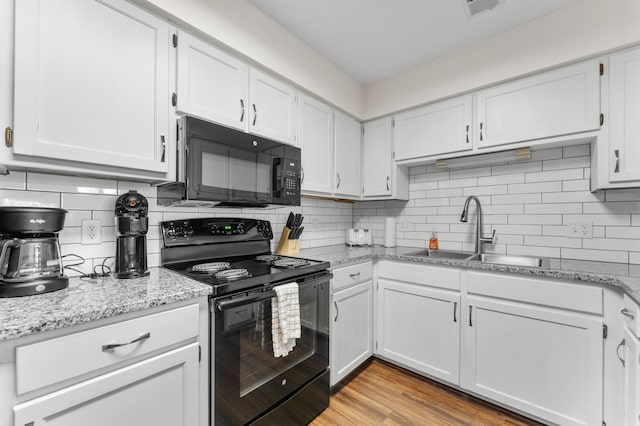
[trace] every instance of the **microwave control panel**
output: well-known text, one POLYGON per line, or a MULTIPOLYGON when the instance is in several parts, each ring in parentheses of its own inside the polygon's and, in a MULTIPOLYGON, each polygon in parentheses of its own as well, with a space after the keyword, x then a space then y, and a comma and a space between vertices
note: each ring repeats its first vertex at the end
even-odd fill
POLYGON ((283 170, 284 174, 283 179, 283 188, 278 188, 281 192, 281 196, 288 198, 297 197, 299 194, 299 172, 300 168, 297 160, 288 159, 284 159, 284 165, 283 170))

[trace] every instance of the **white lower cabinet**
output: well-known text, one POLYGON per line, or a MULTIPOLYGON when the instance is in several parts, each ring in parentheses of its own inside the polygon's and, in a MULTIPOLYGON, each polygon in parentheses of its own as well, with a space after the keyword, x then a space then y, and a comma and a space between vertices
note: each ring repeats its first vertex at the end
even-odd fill
POLYGON ((373 355, 373 296, 372 265, 370 261, 334 270, 334 277, 332 281, 332 300, 330 330, 331 341, 330 356, 330 385, 333 386, 348 375, 373 355))
POLYGON ((470 296, 467 300, 468 325, 466 334, 465 373, 463 387, 486 397, 552 422, 564 425, 595 425, 602 423, 602 363, 603 357, 602 320, 586 317, 582 315, 507 301, 491 300, 470 296))
POLYGON ((15 419, 15 426, 84 426, 88 425, 97 426, 190 426, 198 423, 198 343, 193 343, 180 348, 44 396, 14 407, 15 419))
POLYGON ((459 384, 460 331, 460 270, 411 264, 380 262, 379 267, 377 306, 377 334, 376 354, 386 359, 453 384, 459 384))
POLYGON ((640 425, 640 362, 639 358, 640 352, 640 340, 630 329, 625 327, 624 332, 624 338, 618 348, 618 356, 623 364, 624 368, 624 426, 636 426, 640 425))

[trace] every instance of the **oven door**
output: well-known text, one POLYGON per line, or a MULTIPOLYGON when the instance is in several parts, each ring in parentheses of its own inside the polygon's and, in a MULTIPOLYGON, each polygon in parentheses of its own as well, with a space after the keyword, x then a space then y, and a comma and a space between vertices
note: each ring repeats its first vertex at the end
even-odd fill
POLYGON ((306 278, 294 279, 299 285, 299 297, 302 333, 293 350, 284 357, 274 357, 272 342, 271 299, 275 294, 271 286, 257 292, 219 298, 213 301, 214 312, 212 330, 213 353, 214 400, 212 417, 217 425, 240 425, 249 422, 280 403, 284 399, 328 369, 329 359, 329 305, 329 281, 331 274, 327 272, 306 278))

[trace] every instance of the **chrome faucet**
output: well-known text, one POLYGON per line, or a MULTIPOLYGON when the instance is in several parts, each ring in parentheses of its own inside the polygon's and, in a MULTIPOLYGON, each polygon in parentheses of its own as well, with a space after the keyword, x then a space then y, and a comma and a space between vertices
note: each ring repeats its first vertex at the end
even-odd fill
POLYGON ((495 243, 495 228, 493 231, 491 237, 482 237, 482 210, 480 200, 475 196, 470 196, 466 199, 461 216, 460 221, 466 223, 468 220, 468 213, 470 201, 473 200, 476 202, 477 208, 477 217, 475 245, 475 254, 482 255, 482 243, 495 243))

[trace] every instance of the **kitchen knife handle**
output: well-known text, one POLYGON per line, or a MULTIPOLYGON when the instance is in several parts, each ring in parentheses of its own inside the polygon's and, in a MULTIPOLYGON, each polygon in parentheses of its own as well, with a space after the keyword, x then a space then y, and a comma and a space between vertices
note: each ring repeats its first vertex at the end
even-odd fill
POLYGON ((241 122, 243 122, 245 113, 245 108, 243 99, 240 99, 241 111, 240 123, 241 122))
POLYGON ((125 343, 121 343, 102 345, 102 350, 103 352, 112 351, 116 348, 133 344, 150 338, 150 332, 148 332, 130 341, 125 343))

